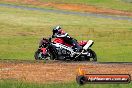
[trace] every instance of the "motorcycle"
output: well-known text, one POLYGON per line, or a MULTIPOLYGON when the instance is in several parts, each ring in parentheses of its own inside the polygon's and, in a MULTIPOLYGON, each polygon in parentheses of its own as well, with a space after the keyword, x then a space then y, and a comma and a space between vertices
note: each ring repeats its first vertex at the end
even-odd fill
POLYGON ((82 47, 82 51, 78 52, 74 51, 76 50, 73 46, 73 45, 68 44, 63 41, 63 39, 59 38, 54 38, 51 42, 51 38, 48 39, 44 38, 43 38, 39 44, 39 47, 37 51, 35 52, 34 56, 36 60, 66 60, 81 61, 97 61, 97 56, 96 54, 91 48, 94 43, 93 40, 85 41, 81 41, 77 43, 82 47))

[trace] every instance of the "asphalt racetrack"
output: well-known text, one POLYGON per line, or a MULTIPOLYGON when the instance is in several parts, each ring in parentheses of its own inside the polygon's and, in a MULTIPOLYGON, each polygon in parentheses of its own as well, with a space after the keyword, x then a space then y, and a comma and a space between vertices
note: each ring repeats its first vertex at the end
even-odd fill
POLYGON ((63 14, 72 15, 87 16, 95 17, 100 18, 104 18, 116 20, 125 20, 132 21, 132 17, 126 16, 121 16, 113 15, 101 14, 97 13, 99 14, 96 13, 82 12, 66 11, 62 10, 54 10, 50 9, 38 8, 29 7, 23 6, 14 5, 8 4, 0 4, 0 7, 5 7, 14 8, 26 10, 35 11, 47 12, 52 13, 63 14))

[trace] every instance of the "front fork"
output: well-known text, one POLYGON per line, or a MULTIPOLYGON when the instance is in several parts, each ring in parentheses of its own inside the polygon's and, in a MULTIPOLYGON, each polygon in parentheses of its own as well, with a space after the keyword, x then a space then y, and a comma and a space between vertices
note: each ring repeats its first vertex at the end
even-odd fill
POLYGON ((46 48, 43 48, 39 49, 39 52, 38 57, 42 59, 46 59, 49 55, 46 48))

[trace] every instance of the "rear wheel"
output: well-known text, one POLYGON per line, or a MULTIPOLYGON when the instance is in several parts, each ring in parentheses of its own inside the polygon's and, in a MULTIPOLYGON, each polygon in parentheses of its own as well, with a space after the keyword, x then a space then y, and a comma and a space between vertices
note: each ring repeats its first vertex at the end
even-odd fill
POLYGON ((92 50, 91 51, 91 55, 92 61, 96 62, 97 61, 97 57, 96 53, 92 50))
POLYGON ((90 56, 88 60, 89 60, 96 62, 97 60, 97 56, 95 52, 93 50, 89 49, 88 51, 90 54, 90 56), (91 59, 92 59, 93 60, 91 60, 91 59))

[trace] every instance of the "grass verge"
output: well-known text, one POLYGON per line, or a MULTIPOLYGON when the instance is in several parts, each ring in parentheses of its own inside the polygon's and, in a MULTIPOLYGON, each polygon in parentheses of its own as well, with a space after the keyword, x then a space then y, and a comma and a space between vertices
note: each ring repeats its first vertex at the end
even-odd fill
POLYGON ((38 84, 34 83, 36 84, 32 83, 26 83, 18 81, 0 81, 0 87, 3 88, 132 88, 132 84, 131 83, 129 84, 88 84, 81 86, 80 86, 76 83, 75 82, 69 83, 60 83, 46 84, 38 84))

